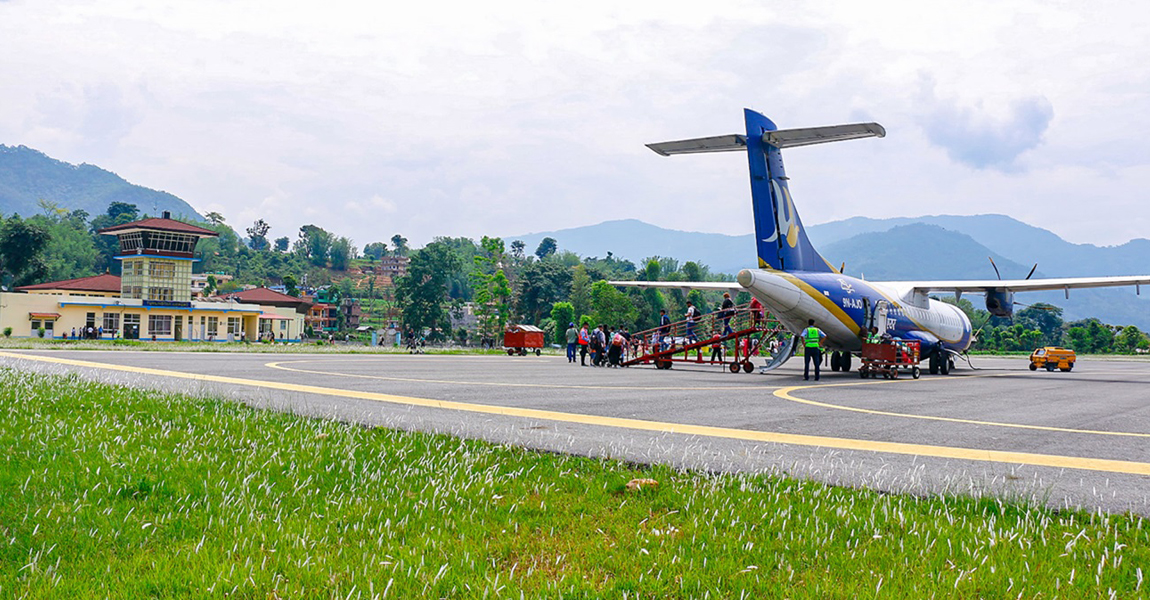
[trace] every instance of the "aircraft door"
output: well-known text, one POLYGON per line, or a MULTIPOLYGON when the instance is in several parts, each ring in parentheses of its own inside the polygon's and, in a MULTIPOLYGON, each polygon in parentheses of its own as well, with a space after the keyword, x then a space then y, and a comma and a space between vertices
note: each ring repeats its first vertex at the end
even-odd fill
POLYGON ((873 326, 878 328, 878 333, 880 336, 886 333, 888 325, 888 303, 884 300, 879 300, 876 304, 873 319, 873 326))

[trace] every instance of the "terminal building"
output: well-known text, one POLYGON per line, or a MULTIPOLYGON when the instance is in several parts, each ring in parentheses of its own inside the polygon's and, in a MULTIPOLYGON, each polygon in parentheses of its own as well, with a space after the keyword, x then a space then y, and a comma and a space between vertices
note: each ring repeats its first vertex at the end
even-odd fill
POLYGON ((310 302, 263 288, 201 301, 192 300, 192 264, 197 261, 193 252, 199 239, 219 235, 213 231, 171 219, 166 211, 162 218, 149 218, 100 230, 101 234, 117 236, 122 276, 107 274, 19 287, 12 292, 0 292, 0 331, 11 327, 12 337, 71 337, 75 331, 82 338, 87 330, 97 331, 97 337, 167 341, 227 341, 269 339, 280 341, 301 341, 310 302))

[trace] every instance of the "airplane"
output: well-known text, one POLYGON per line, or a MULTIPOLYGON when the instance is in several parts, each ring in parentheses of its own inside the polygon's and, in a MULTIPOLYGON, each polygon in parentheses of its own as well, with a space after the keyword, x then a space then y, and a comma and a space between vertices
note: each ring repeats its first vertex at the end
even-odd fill
MULTIPOLYGON (((876 122, 780 130, 769 118, 754 110, 744 109, 746 133, 648 144, 649 149, 663 156, 685 154, 742 151, 748 159, 759 268, 742 269, 736 283, 757 298, 793 335, 786 350, 769 363, 767 369, 776 368, 789 358, 800 341, 798 336, 811 318, 826 335, 825 345, 831 352, 831 370, 850 371, 852 355, 860 353, 865 333, 873 326, 898 338, 920 341, 921 356, 928 358, 930 374, 948 374, 954 367, 954 359, 964 353, 974 341, 971 322, 961 308, 929 297, 933 293, 950 293, 960 298, 963 293, 984 293, 986 309, 994 316, 1012 317, 1016 292, 1063 290, 1068 298, 1070 289, 1122 286, 1133 286, 1140 295, 1140 286, 1150 284, 1150 276, 1080 277, 1012 280, 908 281, 875 282, 847 276, 823 258, 811 244, 791 195, 781 155, 781 149, 831 142, 885 136, 885 129, 876 122)), ((612 285, 688 289, 737 289, 732 283, 611 281, 612 285)))

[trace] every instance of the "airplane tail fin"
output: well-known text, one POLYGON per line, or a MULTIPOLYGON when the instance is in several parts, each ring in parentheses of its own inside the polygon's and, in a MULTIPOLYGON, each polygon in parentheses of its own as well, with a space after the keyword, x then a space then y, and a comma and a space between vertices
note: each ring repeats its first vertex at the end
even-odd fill
POLYGON ((757 112, 745 109, 746 135, 731 135, 649 144, 649 148, 662 155, 686 154, 745 150, 748 155, 759 267, 785 271, 838 272, 811 245, 792 200, 781 156, 781 149, 835 141, 885 136, 885 130, 878 123, 869 123, 781 130, 768 118, 757 112))

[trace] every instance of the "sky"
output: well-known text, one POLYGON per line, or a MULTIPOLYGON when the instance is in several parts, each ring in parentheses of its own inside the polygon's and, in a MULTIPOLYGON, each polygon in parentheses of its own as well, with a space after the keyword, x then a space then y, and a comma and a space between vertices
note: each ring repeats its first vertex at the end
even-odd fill
POLYGON ((202 213, 218 211, 240 232, 259 217, 271 224, 271 237, 295 237, 308 222, 351 238, 359 246, 400 233, 418 247, 436 236, 509 236, 631 218, 674 229, 745 235, 753 229, 745 159, 737 154, 661 157, 645 148, 644 143, 742 132, 742 108, 761 110, 783 129, 873 120, 886 127, 887 137, 792 149, 784 153, 796 206, 808 225, 848 218, 1000 213, 1052 231, 1073 242, 1111 245, 1150 235, 1150 45, 1150 9, 1128 2, 997 1, 927 2, 492 2, 326 2, 0 0, 0 144, 29 146, 63 161, 99 165, 134 183, 174 193, 202 213))

